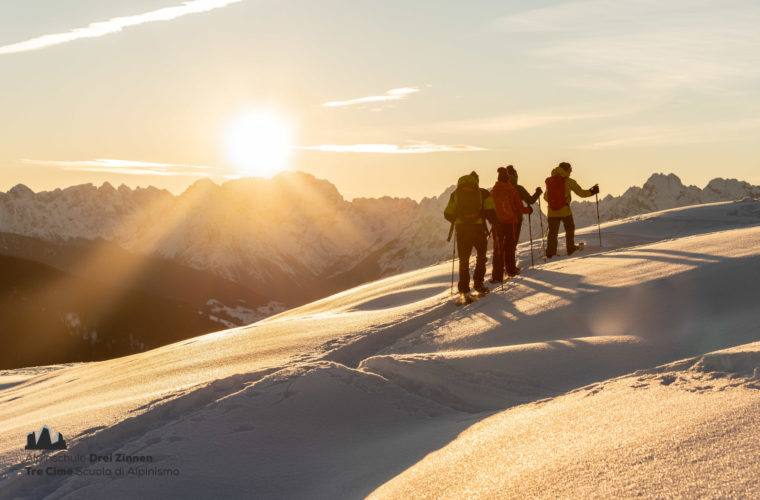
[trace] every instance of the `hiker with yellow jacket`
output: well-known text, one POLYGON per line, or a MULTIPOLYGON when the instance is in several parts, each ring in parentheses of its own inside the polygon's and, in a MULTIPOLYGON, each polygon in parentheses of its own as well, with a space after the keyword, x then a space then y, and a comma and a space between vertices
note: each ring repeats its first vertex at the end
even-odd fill
POLYGON ((588 190, 582 189, 575 180, 570 177, 572 170, 570 163, 562 162, 552 172, 550 177, 546 179, 546 191, 543 198, 548 202, 548 232, 546 252, 547 259, 557 255, 558 235, 560 222, 564 225, 567 254, 571 255, 580 248, 575 245, 574 238, 575 227, 572 212, 570 208, 571 192, 585 199, 599 193, 599 188, 597 184, 588 190))

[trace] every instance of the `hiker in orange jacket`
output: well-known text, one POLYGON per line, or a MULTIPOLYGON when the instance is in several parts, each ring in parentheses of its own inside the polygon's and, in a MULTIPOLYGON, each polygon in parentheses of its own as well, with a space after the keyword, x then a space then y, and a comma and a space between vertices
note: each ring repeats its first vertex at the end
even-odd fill
POLYGON ((578 248, 574 242, 574 235, 575 227, 572 212, 570 208, 571 191, 581 197, 590 197, 600 192, 597 184, 588 190, 582 189, 575 180, 569 177, 572 170, 570 163, 562 162, 552 172, 550 177, 546 179, 547 189, 543 197, 548 203, 548 232, 546 254, 547 259, 557 255, 557 249, 559 225, 561 221, 565 230, 565 235, 567 254, 572 255, 578 248))
POLYGON ((490 193, 494 202, 497 220, 494 226, 494 249, 492 262, 493 266, 491 282, 496 283, 503 281, 504 267, 511 278, 520 272, 516 265, 516 247, 517 243, 519 214, 526 213, 532 213, 532 208, 523 206, 517 190, 510 180, 506 167, 501 167, 497 170, 498 179, 490 193))

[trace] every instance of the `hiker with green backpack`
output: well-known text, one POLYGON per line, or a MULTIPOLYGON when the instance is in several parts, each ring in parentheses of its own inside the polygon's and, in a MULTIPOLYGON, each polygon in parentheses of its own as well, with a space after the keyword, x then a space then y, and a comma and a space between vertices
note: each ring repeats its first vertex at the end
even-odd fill
POLYGON ((495 207, 494 202, 489 191, 479 187, 479 177, 475 171, 459 178, 456 189, 451 195, 449 202, 444 211, 444 217, 455 226, 456 234, 456 243, 459 253, 459 275, 458 290, 461 295, 470 295, 470 281, 469 262, 473 247, 476 251, 476 264, 473 279, 475 291, 482 295, 488 293, 489 289, 484 285, 487 245, 489 231, 486 225, 486 220, 493 225, 496 220, 495 207))
POLYGON ((564 225, 567 255, 571 255, 580 248, 574 244, 574 235, 575 227, 572 212, 570 208, 571 191, 583 198, 590 197, 600 192, 597 184, 588 190, 582 189, 575 180, 569 177, 572 170, 570 163, 562 162, 552 172, 550 177, 546 179, 546 190, 544 197, 548 204, 548 232, 546 252, 545 258, 549 259, 557 254, 558 234, 560 222, 564 225))

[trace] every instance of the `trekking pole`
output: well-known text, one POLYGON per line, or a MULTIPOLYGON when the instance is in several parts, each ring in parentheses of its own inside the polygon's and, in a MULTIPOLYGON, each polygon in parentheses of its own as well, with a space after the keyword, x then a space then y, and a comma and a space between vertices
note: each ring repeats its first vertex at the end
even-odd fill
POLYGON ((530 213, 528 214, 529 226, 530 243, 531 257, 531 268, 535 267, 534 266, 533 244, 532 230, 531 221, 531 215, 530 213))
POLYGON ((596 193, 596 209, 597 213, 598 229, 600 248, 602 247, 602 240, 600 223, 599 206, 598 193, 596 193))
POLYGON ((541 208, 540 197, 538 200, 539 215, 541 231, 542 251, 545 256, 546 253, 544 239, 544 234, 545 236, 544 230, 542 214, 541 208))
MULTIPOLYGON (((456 239, 455 237, 453 242, 452 257, 452 265, 451 280, 451 284, 450 295, 454 295, 454 268, 455 264, 456 246, 456 239)), ((454 227, 452 223, 452 232, 454 227)))

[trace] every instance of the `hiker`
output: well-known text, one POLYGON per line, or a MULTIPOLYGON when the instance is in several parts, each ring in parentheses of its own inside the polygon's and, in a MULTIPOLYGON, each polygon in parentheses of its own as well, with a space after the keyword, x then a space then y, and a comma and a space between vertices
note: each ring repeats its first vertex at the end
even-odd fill
POLYGON ((546 254, 547 259, 557 255, 557 250, 559 225, 562 221, 565 231, 567 254, 572 255, 579 247, 574 244, 574 233, 575 227, 572 213, 570 207, 571 191, 583 198, 592 196, 599 193, 598 183, 588 190, 582 189, 575 180, 569 177, 572 170, 570 163, 562 162, 552 171, 551 176, 546 179, 547 190, 543 197, 548 203, 548 232, 546 254))
POLYGON ((505 266, 508 276, 512 277, 518 275, 519 271, 516 265, 516 248, 519 229, 518 219, 525 213, 532 213, 532 208, 524 206, 520 200, 517 188, 510 181, 510 176, 506 167, 500 167, 497 171, 499 175, 491 193, 494 202, 497 221, 493 226, 494 240, 493 265, 491 283, 502 282, 505 266))
POLYGON ((474 289, 480 294, 485 294, 490 291, 484 284, 486 265, 487 237, 489 232, 485 223, 486 219, 493 225, 496 219, 494 203, 488 190, 479 188, 479 177, 475 171, 459 178, 456 189, 451 195, 449 202, 444 211, 444 217, 456 227, 456 240, 459 256, 459 275, 458 290, 460 294, 468 295, 470 291, 469 261, 473 247, 476 251, 476 264, 473 277, 474 289))
MULTIPOLYGON (((506 170, 512 184, 517 190, 520 200, 530 207, 532 205, 536 203, 539 197, 543 192, 542 187, 537 187, 533 195, 530 195, 526 189, 521 185, 518 184, 518 174, 513 165, 507 165, 506 170)), ((522 212, 518 212, 518 222, 516 234, 516 241, 519 242, 522 225, 524 217, 522 212)))

